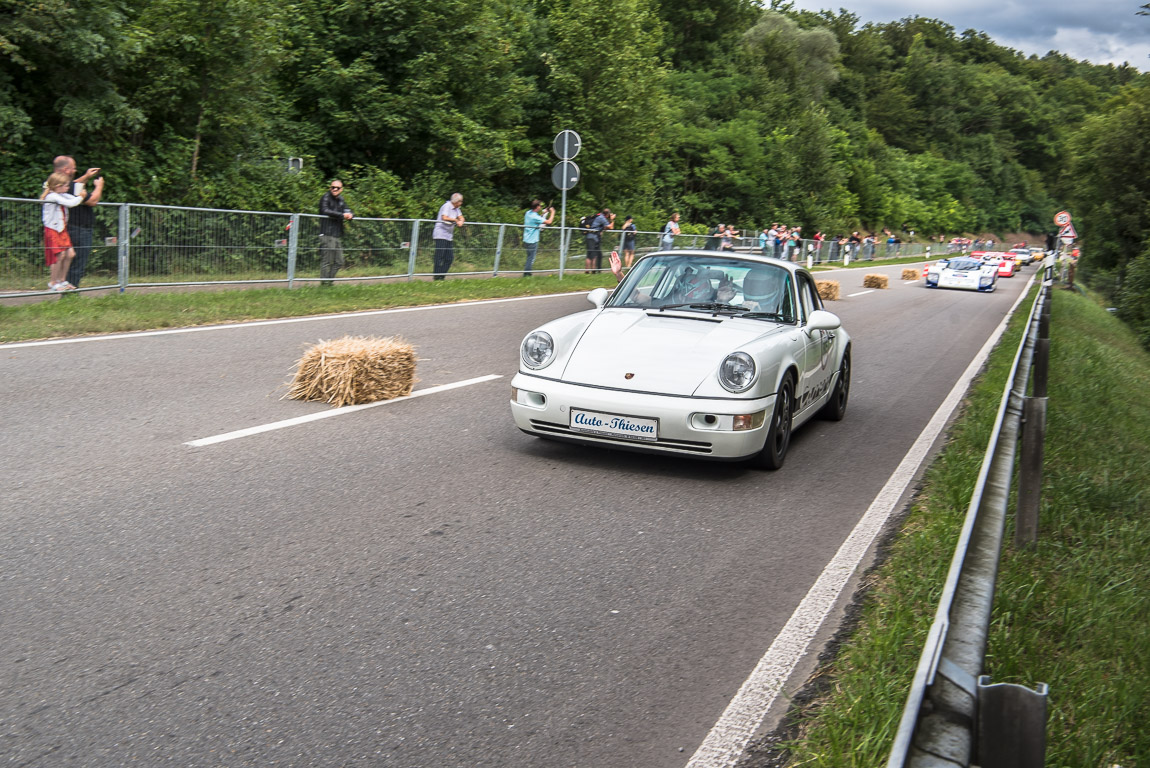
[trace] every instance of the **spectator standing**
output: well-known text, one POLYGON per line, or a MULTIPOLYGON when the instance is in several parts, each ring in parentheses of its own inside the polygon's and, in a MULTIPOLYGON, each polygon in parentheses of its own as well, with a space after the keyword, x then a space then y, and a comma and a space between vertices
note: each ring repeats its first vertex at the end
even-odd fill
POLYGON ((679 235, 681 231, 679 226, 680 214, 676 212, 670 216, 669 220, 663 227, 661 239, 661 248, 664 250, 673 250, 675 237, 679 235))
POLYGON ((83 196, 71 194, 71 175, 60 170, 51 174, 45 183, 40 199, 44 202, 42 209, 45 245, 45 259, 50 271, 48 284, 50 289, 57 292, 75 290, 74 286, 66 281, 66 276, 74 255, 74 251, 67 230, 68 211, 83 202, 83 196))
POLYGON ((433 231, 433 239, 435 246, 433 261, 433 280, 444 280, 446 274, 452 265, 454 257, 453 246, 453 238, 454 230, 463 226, 465 219, 460 208, 464 197, 459 193, 453 193, 450 197, 439 209, 433 231))
POLYGON ((824 236, 820 230, 817 230, 815 234, 812 237, 812 246, 815 252, 815 263, 820 263, 822 259, 824 236))
POLYGON ((792 229, 788 236, 788 244, 789 260, 794 261, 798 261, 801 253, 801 226, 797 226, 792 229))
POLYGON ((77 167, 74 159, 69 156, 60 156, 54 159, 54 172, 64 172, 72 179, 69 192, 74 195, 84 198, 84 202, 70 210, 67 222, 67 231, 75 254, 68 269, 65 281, 75 287, 79 287, 86 270, 92 247, 95 218, 94 208, 101 199, 104 186, 104 179, 101 175, 94 180, 91 194, 87 193, 85 184, 91 178, 98 175, 101 168, 89 168, 80 178, 75 178, 77 167))
POLYGON ((320 274, 322 286, 331 286, 337 273, 344 265, 342 238, 344 230, 344 222, 353 218, 352 211, 342 197, 343 181, 334 178, 329 185, 329 189, 322 197, 319 204, 320 222, 320 274))
POLYGON ((725 224, 718 223, 708 231, 708 236, 704 244, 704 250, 720 250, 722 235, 725 230, 725 224))
POLYGON ((769 245, 769 230, 765 228, 760 233, 757 240, 757 244, 760 251, 764 256, 769 255, 768 249, 769 245))
POLYGON ((533 264, 536 257, 542 227, 548 226, 553 222, 555 211, 553 207, 544 209, 542 201, 535 198, 531 203, 529 209, 525 212, 523 241, 526 249, 526 257, 524 273, 524 278, 532 275, 533 264), (543 212, 548 214, 545 218, 543 212))
POLYGON ((622 249, 626 268, 630 269, 634 259, 637 227, 632 216, 627 216, 621 229, 623 233, 622 249))
POLYGON ((738 237, 738 233, 733 227, 733 225, 727 225, 727 226, 721 235, 720 250, 725 251, 734 251, 734 240, 738 237))
POLYGON ((597 274, 601 269, 602 254, 601 249, 601 240, 602 232, 607 229, 613 229, 615 216, 608 208, 604 208, 593 217, 585 237, 587 253, 586 258, 586 271, 597 274))
POLYGON ((848 238, 848 248, 846 252, 856 259, 859 255, 859 250, 862 240, 858 231, 854 231, 848 238))

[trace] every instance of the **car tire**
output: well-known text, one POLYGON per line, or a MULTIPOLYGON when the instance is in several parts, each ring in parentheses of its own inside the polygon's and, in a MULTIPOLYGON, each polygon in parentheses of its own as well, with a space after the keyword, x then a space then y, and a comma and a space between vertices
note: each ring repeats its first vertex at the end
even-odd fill
POLYGON ((794 401, 794 382, 789 373, 784 379, 776 395, 775 405, 771 415, 764 446, 757 458, 758 465, 768 470, 776 470, 782 467, 789 445, 793 423, 794 401))
POLYGON ((840 366, 838 378, 828 401, 820 411, 820 416, 824 419, 832 421, 841 421, 845 415, 849 398, 851 367, 851 353, 849 346, 844 352, 840 366))

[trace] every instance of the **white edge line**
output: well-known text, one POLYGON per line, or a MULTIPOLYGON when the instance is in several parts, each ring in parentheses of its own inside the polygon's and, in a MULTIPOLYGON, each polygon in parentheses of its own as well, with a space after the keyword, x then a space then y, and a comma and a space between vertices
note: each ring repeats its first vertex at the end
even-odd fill
POLYGON ((819 577, 688 763, 686 768, 734 768, 799 661, 805 656, 814 637, 836 604, 843 589, 893 512, 932 446, 963 399, 971 381, 983 367, 993 348, 998 342, 1021 301, 1026 297, 1034 280, 1033 276, 1005 317, 973 359, 843 544, 819 577))
POLYGON ((872 288, 871 290, 867 290, 855 293, 849 294, 848 293, 847 297, 855 297, 875 292, 872 288))
POLYGON ((492 374, 462 381, 433 387, 413 392, 409 395, 365 404, 346 406, 303 416, 186 442, 185 446, 200 447, 220 443, 270 431, 276 430, 389 404, 400 402, 428 395, 502 378, 501 375, 492 374))
POLYGON ((25 342, 0 343, 1 350, 68 344, 117 340, 214 331, 295 323, 302 323, 326 320, 434 310, 441 309, 523 301, 570 296, 586 295, 590 291, 574 291, 574 292, 449 303, 332 314, 201 326, 94 336, 85 336, 25 342))

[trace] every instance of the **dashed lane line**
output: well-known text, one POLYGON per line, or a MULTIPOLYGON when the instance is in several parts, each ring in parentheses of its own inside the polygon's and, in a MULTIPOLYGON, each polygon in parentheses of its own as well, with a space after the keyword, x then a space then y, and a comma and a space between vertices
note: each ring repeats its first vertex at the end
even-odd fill
POLYGON ((370 403, 340 407, 303 416, 186 442, 184 444, 193 447, 199 447, 211 445, 333 417, 391 404, 502 378, 502 376, 493 374, 416 391, 406 396, 370 403))

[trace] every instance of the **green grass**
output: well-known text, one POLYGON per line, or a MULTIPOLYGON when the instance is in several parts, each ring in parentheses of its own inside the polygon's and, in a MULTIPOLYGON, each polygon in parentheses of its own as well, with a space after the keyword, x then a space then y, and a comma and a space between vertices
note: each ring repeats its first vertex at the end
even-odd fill
MULTIPOLYGON (((1053 303, 1051 372, 1039 545, 1034 550, 1014 550, 1012 523, 1008 525, 985 669, 995 683, 1050 684, 1047 766, 1150 766, 1150 633, 1147 629, 1150 547, 1150 358, 1129 330, 1087 297, 1056 290, 1053 303)), ((884 766, 966 510, 1023 324, 1015 321, 997 349, 950 434, 947 447, 927 473, 924 488, 883 563, 872 575, 856 628, 824 670, 820 696, 799 714, 799 737, 789 744, 792 766, 884 766)))
POLYGON ((538 275, 531 278, 511 277, 433 281, 404 281, 374 284, 339 283, 329 288, 313 286, 290 290, 285 287, 233 290, 166 290, 162 293, 132 292, 101 296, 83 294, 54 297, 35 303, 0 306, 0 343, 90 334, 159 329, 258 319, 279 318, 552 293, 583 291, 599 286, 614 287, 615 279, 608 273, 596 275, 568 274, 561 281, 558 276, 538 275))

